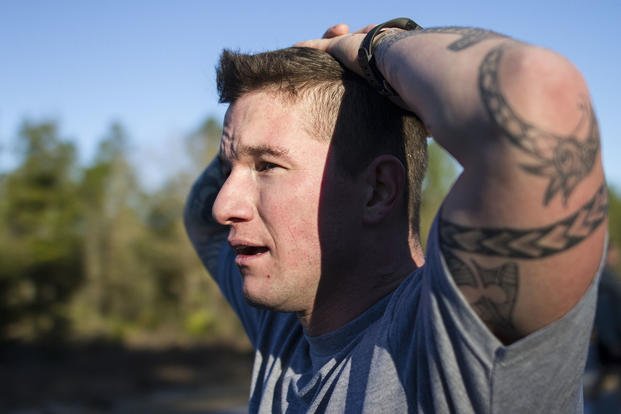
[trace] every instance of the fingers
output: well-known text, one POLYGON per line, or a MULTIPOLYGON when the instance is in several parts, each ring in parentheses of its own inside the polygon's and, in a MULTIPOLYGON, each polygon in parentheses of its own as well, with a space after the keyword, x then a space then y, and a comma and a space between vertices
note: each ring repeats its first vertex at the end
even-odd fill
POLYGON ((312 39, 314 40, 310 40, 298 42, 294 44, 294 46, 299 47, 308 47, 326 51, 329 44, 329 39, 312 39))
POLYGON ((298 42, 294 44, 294 46, 301 47, 309 47, 318 49, 322 50, 326 50, 329 43, 327 39, 333 39, 333 38, 349 34, 349 26, 343 23, 339 23, 327 29, 324 33, 321 39, 317 39, 298 42))
POLYGON ((360 29, 355 32, 350 33, 348 25, 343 23, 339 23, 327 29, 323 34, 322 39, 318 39, 299 42, 294 45, 300 47, 310 47, 319 49, 326 50, 330 42, 325 42, 325 40, 333 39, 340 36, 355 34, 365 34, 369 32, 376 24, 371 24, 367 25, 360 29))
POLYGON ((296 43, 295 46, 300 47, 308 47, 328 52, 342 64, 354 72, 362 75, 357 59, 361 42, 367 32, 372 29, 376 25, 368 25, 353 33, 349 32, 349 27, 345 24, 341 23, 330 27, 324 34, 322 39, 318 39, 308 40, 296 43))
MULTIPOLYGON (((343 35, 350 33, 348 25, 343 23, 339 23, 327 29, 321 38, 328 39, 343 35)), ((375 24, 369 24, 358 30, 352 33, 359 34, 365 34, 369 32, 372 28, 376 26, 375 24)))
POLYGON ((360 29, 353 33, 360 34, 365 34, 367 33, 377 25, 375 24, 369 24, 360 29))
POLYGON ((323 34, 322 38, 327 39, 342 35, 349 33, 349 26, 345 24, 341 23, 339 23, 327 29, 325 33, 323 34))

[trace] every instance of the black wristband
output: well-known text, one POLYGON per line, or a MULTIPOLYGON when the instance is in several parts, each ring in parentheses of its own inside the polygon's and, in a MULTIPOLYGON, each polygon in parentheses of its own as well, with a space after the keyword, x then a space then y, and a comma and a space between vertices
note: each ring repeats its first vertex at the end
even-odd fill
POLYGON ((422 30, 422 27, 409 18, 396 18, 376 26, 368 32, 362 42, 358 51, 358 63, 366 80, 382 95, 388 97, 397 95, 393 88, 389 84, 381 73, 377 68, 374 53, 374 40, 383 28, 397 28, 410 31, 415 30, 422 30))

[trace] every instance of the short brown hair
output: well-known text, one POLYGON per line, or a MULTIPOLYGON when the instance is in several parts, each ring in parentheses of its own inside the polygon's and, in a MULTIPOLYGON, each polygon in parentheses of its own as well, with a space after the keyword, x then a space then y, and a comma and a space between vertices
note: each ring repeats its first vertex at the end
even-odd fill
POLYGON ((362 172, 375 157, 382 154, 391 154, 399 158, 406 168, 408 180, 408 214, 412 229, 418 236, 422 183, 426 168, 426 131, 417 117, 393 104, 380 95, 361 78, 345 68, 326 52, 309 48, 293 47, 279 50, 255 54, 245 54, 224 50, 217 68, 217 86, 221 103, 232 103, 245 94, 257 91, 273 91, 286 99, 297 101, 303 98, 309 102, 312 134, 320 139, 330 140, 339 167, 346 173, 354 176, 362 172))

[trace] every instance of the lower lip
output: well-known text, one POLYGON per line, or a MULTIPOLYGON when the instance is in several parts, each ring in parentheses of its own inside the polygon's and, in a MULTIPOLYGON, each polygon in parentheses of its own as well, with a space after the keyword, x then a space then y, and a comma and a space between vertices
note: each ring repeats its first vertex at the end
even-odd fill
POLYGON ((246 266, 266 255, 269 252, 262 252, 257 254, 251 255, 237 254, 235 257, 235 261, 236 265, 241 266, 246 266))

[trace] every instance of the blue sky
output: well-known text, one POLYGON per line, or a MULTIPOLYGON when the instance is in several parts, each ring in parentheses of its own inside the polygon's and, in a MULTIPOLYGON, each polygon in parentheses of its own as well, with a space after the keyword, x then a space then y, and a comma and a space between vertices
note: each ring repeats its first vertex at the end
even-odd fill
POLYGON ((183 137, 195 129, 209 114, 221 117, 226 108, 217 103, 214 81, 214 66, 222 48, 258 51, 287 46, 299 40, 318 37, 329 25, 344 21, 354 28, 400 16, 409 16, 424 26, 457 25, 484 27, 559 51, 573 61, 583 73, 589 85, 600 122, 605 166, 610 181, 621 188, 621 112, 617 108, 621 93, 621 26, 621 1, 523 0, 516 2, 490 1, 326 1, 304 2, 282 1, 68 1, 2 0, 0 4, 0 170, 11 167, 14 137, 23 119, 55 119, 60 123, 62 135, 77 140, 82 161, 88 162, 99 140, 113 120, 120 120, 126 127, 132 140, 132 155, 146 183, 153 185, 164 175, 182 168, 185 163, 183 137))

